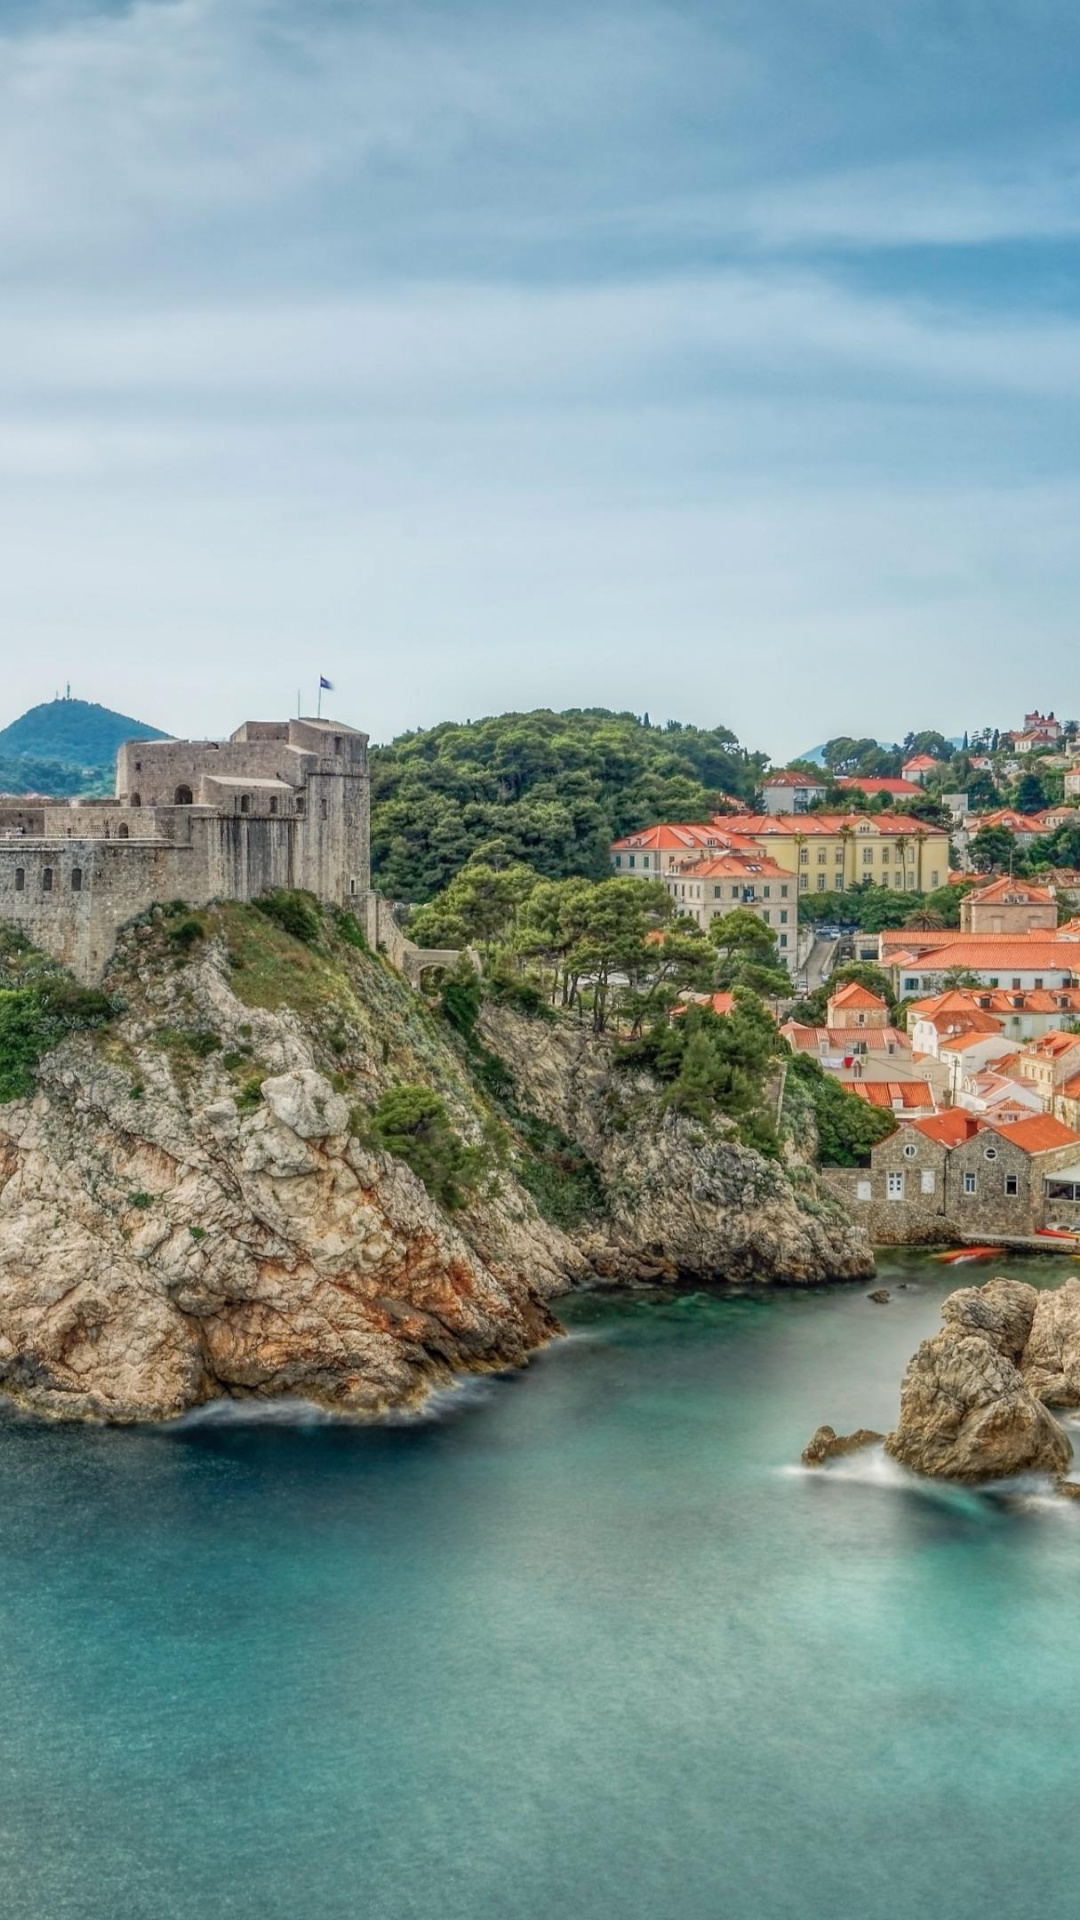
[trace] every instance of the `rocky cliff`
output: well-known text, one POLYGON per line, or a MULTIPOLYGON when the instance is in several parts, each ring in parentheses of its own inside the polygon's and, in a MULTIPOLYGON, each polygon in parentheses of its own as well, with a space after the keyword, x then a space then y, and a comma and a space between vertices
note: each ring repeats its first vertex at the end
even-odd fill
POLYGON ((598 1272, 612 1278, 681 1273, 803 1280, 862 1274, 871 1266, 866 1246, 840 1213, 752 1153, 657 1117, 646 1085, 617 1085, 608 1051, 571 1031, 493 1011, 487 1024, 485 1061, 503 1060, 501 1105, 468 1049, 381 960, 360 950, 354 923, 325 917, 315 940, 296 939, 253 909, 228 906, 188 918, 159 908, 123 935, 106 985, 119 1011, 106 1028, 72 1036, 39 1063, 34 1095, 0 1106, 0 1387, 25 1404, 54 1415, 124 1421, 169 1417, 218 1395, 300 1395, 359 1416, 412 1404, 460 1370, 510 1367, 559 1330, 548 1300, 598 1272), (402 1159, 380 1149, 370 1123, 382 1095, 407 1083, 436 1090, 472 1164, 467 1189, 447 1206, 402 1159), (539 1211, 523 1177, 545 1158, 529 1141, 534 1118, 572 1140, 590 1168, 589 1204, 564 1223, 558 1206, 539 1211))
POLYGON ((528 1020, 501 1008, 487 1006, 480 1021, 483 1038, 508 1066, 522 1102, 580 1145, 600 1174, 606 1196, 602 1213, 579 1227, 574 1236, 596 1272, 618 1278, 699 1278, 794 1283, 866 1277, 874 1271, 869 1243, 795 1152, 785 1168, 741 1146, 733 1136, 706 1130, 671 1113, 659 1115, 655 1087, 647 1077, 625 1073, 614 1065, 612 1046, 579 1027, 528 1020))

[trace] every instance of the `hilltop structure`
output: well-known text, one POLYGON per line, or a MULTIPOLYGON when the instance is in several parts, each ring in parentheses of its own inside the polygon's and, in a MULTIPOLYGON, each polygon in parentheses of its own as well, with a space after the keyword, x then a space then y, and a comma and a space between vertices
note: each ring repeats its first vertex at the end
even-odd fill
POLYGON ((87 984, 99 981, 113 951, 118 929, 149 906, 178 898, 196 907, 220 899, 250 901, 275 888, 308 890, 324 903, 355 910, 373 946, 382 946, 396 965, 415 978, 424 965, 452 964, 457 955, 422 952, 409 943, 370 885, 370 792, 366 734, 329 719, 248 721, 224 741, 128 740, 118 751, 114 799, 0 801, 0 913, 87 984))

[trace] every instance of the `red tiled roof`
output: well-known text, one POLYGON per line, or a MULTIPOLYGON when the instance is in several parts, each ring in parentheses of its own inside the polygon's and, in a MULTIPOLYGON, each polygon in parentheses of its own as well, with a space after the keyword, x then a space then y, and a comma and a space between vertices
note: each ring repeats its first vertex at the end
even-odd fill
POLYGON ((972 1137, 978 1129, 978 1122, 973 1115, 962 1109, 950 1108, 930 1118, 913 1122, 912 1126, 926 1137, 951 1148, 972 1137))
POLYGON ((905 773, 910 767, 919 770, 930 770, 945 764, 935 756, 927 753, 918 753, 903 763, 903 769, 905 773))
POLYGON ((1070 972, 1080 957, 1069 953, 1069 942, 1058 943, 1045 932, 1041 938, 1028 936, 1014 937, 999 934, 955 935, 951 944, 935 947, 932 962, 924 955, 924 964, 930 964, 933 971, 946 971, 952 968, 1030 971, 1070 972))
POLYGON ((762 782, 762 788, 793 787, 805 788, 817 787, 824 791, 829 783, 829 776, 824 773, 814 776, 791 770, 782 770, 767 775, 762 782))
POLYGON ((918 796, 922 790, 917 784, 900 778, 846 776, 836 779, 835 785, 843 789, 857 789, 869 795, 887 793, 896 797, 910 798, 918 796))
POLYGON ((936 1111, 936 1101, 933 1090, 926 1081, 884 1081, 846 1080, 842 1082, 845 1090, 876 1106, 891 1107, 897 1102, 908 1108, 930 1107, 936 1111))
POLYGON ((677 872, 704 878, 757 876, 768 878, 777 878, 794 882, 797 876, 791 871, 782 867, 769 856, 755 849, 740 849, 729 850, 703 859, 690 857, 678 863, 677 872))
POLYGON ((1080 1145, 1080 1134, 1049 1114, 1033 1114, 1028 1118, 1008 1123, 990 1123, 993 1130, 1028 1153, 1035 1154, 1074 1144, 1080 1145))

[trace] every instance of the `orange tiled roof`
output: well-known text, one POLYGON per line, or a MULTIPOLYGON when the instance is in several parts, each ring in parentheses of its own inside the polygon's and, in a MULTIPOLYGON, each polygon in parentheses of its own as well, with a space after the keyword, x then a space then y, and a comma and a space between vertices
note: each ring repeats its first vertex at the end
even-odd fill
POLYGON ((1054 897, 1048 888, 1006 876, 1002 876, 981 887, 976 889, 968 896, 971 901, 979 903, 1008 900, 1018 904, 1053 904, 1054 897))
POLYGON ((770 774, 763 779, 762 788, 789 787, 818 787, 824 791, 829 783, 829 776, 824 772, 814 776, 791 770, 782 770, 770 774))
POLYGON ((829 997, 829 1005, 844 1008, 864 1008, 880 1009, 886 1006, 886 1001, 855 980, 846 983, 829 997))
POLYGON ((1080 1073, 1063 1083, 1059 1090, 1059 1094, 1069 1099, 1080 1100, 1080 1073))
MULTIPOLYGON (((932 967, 934 971, 945 971, 955 967, 975 970, 993 968, 1018 972, 1040 970, 1069 972, 1080 957, 1069 954, 1069 942, 1056 942, 1050 935, 1013 937, 996 934, 972 935, 955 935, 952 944, 933 948, 932 967)), ((893 964, 897 964, 895 956, 891 956, 893 964)))
POLYGON ((927 753, 919 753, 904 762, 904 771, 911 767, 917 770, 930 770, 945 764, 935 756, 927 753))
POLYGON ((917 784, 898 777, 871 777, 845 776, 837 779, 834 784, 841 789, 857 789, 869 795, 887 793, 896 797, 910 798, 918 796, 922 790, 917 784))
POLYGON ((793 872, 782 867, 769 856, 755 848, 747 849, 738 848, 729 850, 703 859, 690 857, 678 863, 677 872, 704 878, 757 876, 767 878, 777 878, 794 882, 797 877, 793 872))
POLYGON ((957 1034, 942 1042, 941 1051, 946 1049, 954 1053, 966 1051, 976 1046, 984 1044, 987 1038, 1004 1037, 995 1022, 996 1034, 985 1031, 973 1031, 957 1034))
POLYGON ((991 1123, 993 1130, 1028 1153, 1035 1154, 1074 1144, 1080 1145, 1080 1134, 1049 1114, 1033 1114, 1029 1118, 1009 1123, 991 1123))
POLYGON ((914 836, 918 833, 941 841, 947 837, 944 829, 931 827, 913 817, 894 813, 866 814, 855 811, 836 813, 816 812, 802 814, 752 815, 739 817, 739 832, 755 836, 761 834, 777 835, 834 836, 844 827, 853 829, 857 835, 859 826, 865 827, 868 834, 914 836))

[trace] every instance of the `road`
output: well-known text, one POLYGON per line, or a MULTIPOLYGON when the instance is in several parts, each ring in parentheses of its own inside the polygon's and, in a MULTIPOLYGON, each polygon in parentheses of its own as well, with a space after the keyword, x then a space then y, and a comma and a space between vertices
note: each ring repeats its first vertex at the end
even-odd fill
POLYGON ((840 944, 838 939, 828 939, 817 937, 814 941, 806 961, 805 972, 807 993, 812 992, 826 981, 835 963, 836 952, 840 944))

